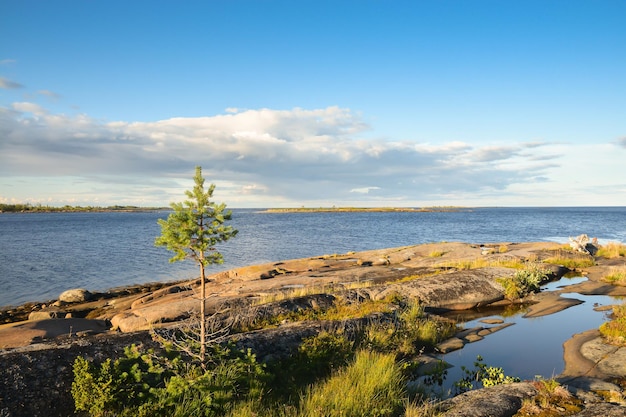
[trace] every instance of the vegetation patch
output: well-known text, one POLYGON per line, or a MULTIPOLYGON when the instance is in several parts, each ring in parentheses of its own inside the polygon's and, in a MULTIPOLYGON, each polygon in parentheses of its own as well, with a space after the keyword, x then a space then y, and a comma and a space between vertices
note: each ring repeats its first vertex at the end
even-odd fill
POLYGON ((617 285, 626 285, 626 264, 625 266, 615 267, 611 268, 606 276, 604 276, 604 280, 617 285))
POLYGON ((532 264, 525 269, 516 271, 512 277, 502 278, 498 278, 496 281, 504 287, 504 294, 507 299, 514 300, 522 298, 531 293, 539 291, 541 283, 547 280, 547 271, 536 264, 532 264))
POLYGON ((461 393, 469 391, 473 389, 517 382, 520 382, 520 378, 506 375, 502 368, 489 366, 483 362, 483 358, 479 355, 474 363, 474 368, 468 368, 462 365, 461 369, 464 373, 464 377, 454 383, 457 393, 461 393))
POLYGON ((613 307, 613 311, 612 320, 604 323, 599 328, 600 332, 608 343, 620 346, 626 346, 626 304, 622 304, 613 307))
POLYGON ((591 266, 595 265, 595 260, 589 255, 581 253, 561 249, 555 250, 553 256, 543 260, 543 262, 546 263, 565 266, 570 269, 582 268, 591 266))
POLYGON ((609 242, 609 243, 600 247, 596 255, 602 257, 611 259, 618 258, 626 256, 626 245, 616 242, 609 242))
POLYGON ((520 259, 508 257, 501 257, 496 259, 490 258, 479 258, 463 260, 452 262, 448 262, 439 264, 438 267, 448 268, 452 268, 460 270, 467 270, 491 267, 500 267, 516 269, 522 269, 527 267, 527 263, 520 259))
POLYGON ((524 400, 520 409, 513 417, 523 417, 536 416, 540 417, 567 416, 579 413, 582 409, 582 401, 576 398, 563 386, 553 379, 546 380, 540 379, 532 383, 539 392, 534 398, 524 400))
POLYGON ((356 354, 355 361, 326 381, 307 389, 302 398, 298 415, 302 417, 316 417, 321 416, 336 417, 379 417, 396 415, 401 408, 405 394, 405 385, 400 366, 396 361, 394 355, 367 351, 361 351, 356 354))

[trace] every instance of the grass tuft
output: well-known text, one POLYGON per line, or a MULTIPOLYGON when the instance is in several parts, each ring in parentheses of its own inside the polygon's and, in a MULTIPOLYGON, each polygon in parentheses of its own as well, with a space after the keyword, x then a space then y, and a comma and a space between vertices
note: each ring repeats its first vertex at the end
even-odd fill
POLYGON ((626 256, 626 245, 616 242, 609 242, 609 243, 600 247, 596 255, 602 257, 611 259, 618 258, 626 256))
POLYGON ((361 351, 356 354, 355 361, 323 383, 310 387, 304 394, 301 401, 299 416, 304 417, 316 417, 320 416, 333 417, 382 417, 396 415, 401 408, 405 397, 404 382, 401 370, 393 354, 385 354, 368 351, 361 351))
POLYGON ((595 265, 595 260, 589 255, 581 253, 575 252, 560 249, 555 251, 552 257, 542 260, 546 263, 565 266, 570 269, 582 268, 591 266, 595 265))
POLYGON ((626 346, 626 304, 613 306, 613 318, 611 321, 603 323, 599 328, 600 333, 602 334, 608 343, 620 346, 626 346))
POLYGON ((626 285, 626 265, 623 266, 611 268, 606 276, 604 276, 604 280, 617 285, 626 285))

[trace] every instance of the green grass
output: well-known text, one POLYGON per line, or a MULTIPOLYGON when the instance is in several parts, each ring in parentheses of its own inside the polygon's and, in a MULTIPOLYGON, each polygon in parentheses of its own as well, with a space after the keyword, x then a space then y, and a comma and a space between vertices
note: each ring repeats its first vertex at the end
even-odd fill
POLYGON ((555 251, 553 256, 543 260, 544 263, 546 263, 565 266, 570 269, 582 268, 591 266, 595 265, 595 260, 591 256, 584 254, 561 249, 555 251))
POLYGON ((605 275, 603 279, 613 284, 622 285, 626 285, 626 265, 624 266, 611 268, 606 276, 605 275))
POLYGON ((436 265, 439 267, 448 268, 452 268, 460 270, 466 270, 491 267, 500 267, 518 269, 522 269, 528 266, 523 260, 508 257, 506 258, 499 258, 495 259, 482 257, 480 258, 462 260, 451 262, 446 262, 436 265))
POLYGON ((618 258, 626 256, 626 245, 619 243, 615 242, 611 242, 607 244, 600 247, 596 255, 602 257, 611 259, 618 258))
POLYGON ((620 346, 626 346, 626 304, 622 304, 613 307, 613 317, 611 321, 602 324, 599 329, 600 332, 609 343, 620 346))
POLYGON ((393 354, 385 354, 368 351, 361 351, 356 354, 355 361, 324 382, 310 387, 303 395, 299 412, 299 417, 381 417, 397 415, 405 398, 405 384, 400 367, 393 354))

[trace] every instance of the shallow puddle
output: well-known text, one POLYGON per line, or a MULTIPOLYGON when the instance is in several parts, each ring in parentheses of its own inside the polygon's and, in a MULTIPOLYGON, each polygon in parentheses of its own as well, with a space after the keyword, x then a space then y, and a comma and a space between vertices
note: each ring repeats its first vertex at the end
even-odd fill
MULTIPOLYGON (((488 366, 501 367, 506 375, 515 376, 525 380, 532 380, 538 376, 549 378, 559 374, 564 370, 563 343, 575 334, 588 330, 598 328, 603 322, 608 320, 609 311, 600 312, 594 310, 595 307, 620 303, 618 298, 606 296, 587 296, 576 293, 564 293, 561 297, 581 300, 583 303, 551 315, 534 318, 524 318, 525 308, 513 314, 501 312, 481 317, 460 324, 466 328, 499 326, 485 324, 480 320, 491 319, 499 319, 514 325, 494 333, 479 341, 467 344, 461 349, 441 356, 442 359, 454 366, 449 369, 444 388, 451 388, 453 382, 461 379, 464 375, 461 366, 472 369, 479 354, 488 366)), ((582 282, 587 279, 581 276, 572 278, 565 278, 542 287, 542 291, 552 291, 582 282)))

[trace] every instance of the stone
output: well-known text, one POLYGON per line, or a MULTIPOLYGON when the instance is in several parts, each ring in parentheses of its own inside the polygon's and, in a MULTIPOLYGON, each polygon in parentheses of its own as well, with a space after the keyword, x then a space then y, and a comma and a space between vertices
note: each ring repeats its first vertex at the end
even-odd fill
POLYGON ((44 320, 53 319, 61 317, 61 312, 54 310, 44 310, 40 311, 34 311, 29 314, 28 319, 29 321, 44 320))
POLYGON ((462 349, 465 343, 460 339, 456 337, 453 337, 441 343, 437 346, 437 350, 442 353, 448 353, 455 350, 462 349))
POLYGON ((492 318, 490 319, 483 319, 479 321, 486 324, 501 324, 505 322, 501 319, 498 319, 492 318))
POLYGON ((482 340, 483 338, 481 335, 477 334, 469 334, 463 339, 469 343, 471 343, 482 340))
POLYGON ((72 303, 83 302, 88 301, 92 299, 92 294, 88 291, 84 289, 71 289, 63 292, 59 297, 59 301, 67 303, 72 303))
POLYGON ((509 417, 514 415, 521 407, 523 400, 534 397, 537 393, 537 390, 532 383, 524 382, 519 383, 505 384, 467 392, 442 402, 438 408, 443 412, 440 416, 451 417, 482 417, 486 416, 495 417, 509 417))
POLYGON ((626 407, 621 405, 612 404, 606 403, 600 403, 596 404, 591 404, 586 406, 584 410, 574 416, 583 417, 622 417, 626 416, 626 407))
POLYGON ((140 317, 135 315, 131 313, 121 313, 114 316, 111 320, 112 328, 117 329, 125 333, 129 332, 133 332, 143 330, 147 330, 151 327, 148 322, 144 317, 140 317))

